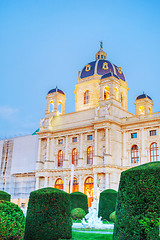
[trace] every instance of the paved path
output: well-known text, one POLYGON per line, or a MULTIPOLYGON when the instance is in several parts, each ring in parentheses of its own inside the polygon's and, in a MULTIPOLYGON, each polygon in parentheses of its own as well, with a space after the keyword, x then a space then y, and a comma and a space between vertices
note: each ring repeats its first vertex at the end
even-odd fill
POLYGON ((103 234, 113 234, 113 232, 97 231, 85 231, 81 230, 83 231, 79 230, 72 230, 72 231, 86 233, 90 233, 103 234))

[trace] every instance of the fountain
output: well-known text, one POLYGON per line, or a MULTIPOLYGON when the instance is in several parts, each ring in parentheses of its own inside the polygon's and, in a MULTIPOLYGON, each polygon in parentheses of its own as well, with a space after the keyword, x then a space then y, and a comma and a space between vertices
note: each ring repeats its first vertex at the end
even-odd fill
POLYGON ((104 229, 112 229, 114 228, 114 224, 109 224, 109 222, 106 224, 103 223, 101 219, 103 217, 98 218, 98 214, 99 198, 100 194, 99 187, 99 183, 97 183, 97 194, 96 198, 94 195, 94 201, 93 199, 92 205, 89 209, 89 213, 84 216, 86 217, 82 219, 81 223, 73 223, 73 228, 81 228, 104 229))
POLYGON ((93 200, 92 205, 90 209, 89 208, 89 213, 85 216, 85 220, 83 217, 81 224, 82 223, 83 226, 87 228, 93 228, 102 229, 104 225, 103 224, 102 220, 100 219, 103 217, 98 218, 98 208, 97 210, 98 204, 98 199, 96 198, 94 198, 94 202, 93 200))

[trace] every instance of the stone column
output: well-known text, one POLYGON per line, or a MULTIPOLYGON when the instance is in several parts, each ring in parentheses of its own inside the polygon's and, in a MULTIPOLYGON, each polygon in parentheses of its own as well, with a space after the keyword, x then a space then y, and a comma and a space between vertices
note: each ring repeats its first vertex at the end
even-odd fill
POLYGON ((139 152, 139 156, 141 156, 139 164, 141 164, 145 163, 145 154, 146 156, 145 151, 145 144, 144 140, 145 136, 144 137, 145 131, 143 127, 141 130, 141 155, 139 152))
POLYGON ((94 197, 98 196, 97 195, 97 173, 95 173, 94 176, 94 197))
POLYGON ((36 177, 36 190, 40 189, 39 188, 39 177, 36 177))
POLYGON ((110 187, 110 178, 108 173, 106 173, 105 176, 105 189, 109 189, 110 187))
POLYGON ((45 177, 44 187, 48 187, 48 177, 45 177))
POLYGON ((124 131, 123 134, 123 143, 122 141, 123 146, 123 150, 122 163, 123 167, 125 164, 125 166, 129 164, 128 163, 126 160, 126 131, 124 131))
POLYGON ((83 140, 82 137, 83 139, 83 134, 81 132, 80 137, 80 158, 83 158, 83 140))
POLYGON ((48 186, 51 187, 52 187, 53 183, 53 178, 51 177, 49 177, 48 182, 48 186))
POLYGON ((109 154, 109 144, 108 137, 109 139, 108 133, 109 131, 107 127, 105 130, 105 154, 109 154))
POLYGON ((93 155, 97 156, 98 152, 97 154, 97 129, 95 129, 95 145, 94 146, 95 150, 95 154, 93 155))
POLYGON ((83 135, 81 132, 80 137, 80 152, 79 156, 78 165, 81 166, 83 165, 83 135))
POLYGON ((46 156, 46 160, 48 161, 50 156, 49 155, 49 148, 50 140, 51 139, 47 138, 47 143, 46 156))
POLYGON ((67 181, 66 177, 64 177, 63 184, 63 190, 66 192, 68 192, 67 185, 67 181))
POLYGON ((82 192, 83 192, 83 185, 82 180, 82 176, 79 176, 79 180, 78 178, 79 184, 79 191, 82 192))
POLYGON ((66 168, 69 166, 69 162, 68 151, 68 136, 66 136, 65 141, 65 154, 63 163, 63 167, 66 168))
POLYGON ((65 141, 66 139, 65 150, 65 159, 68 160, 68 136, 66 136, 66 137, 65 141))

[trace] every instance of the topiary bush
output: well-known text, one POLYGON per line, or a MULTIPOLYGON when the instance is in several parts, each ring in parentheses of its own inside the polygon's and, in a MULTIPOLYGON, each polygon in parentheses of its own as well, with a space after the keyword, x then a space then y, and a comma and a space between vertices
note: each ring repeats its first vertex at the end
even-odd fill
POLYGON ((159 192, 160 186, 160 162, 152 162, 150 163, 144 164, 130 169, 121 173, 121 176, 118 193, 116 209, 116 213, 117 219, 115 223, 113 239, 118 240, 124 239, 122 240, 134 239, 139 240, 143 239, 148 240, 155 240, 159 239, 158 219, 160 216, 160 196, 159 192))
POLYGON ((117 196, 117 191, 116 191, 112 189, 107 189, 100 193, 99 206, 98 216, 103 218, 102 219, 102 220, 107 219, 105 220, 109 220, 109 217, 112 212, 115 211, 116 200, 117 196))
POLYGON ((76 208, 80 208, 84 210, 87 215, 88 211, 88 204, 87 195, 84 194, 80 192, 74 192, 70 194, 71 208, 71 210, 76 208))
POLYGON ((86 214, 84 210, 80 208, 74 208, 76 209, 72 209, 71 214, 72 219, 77 220, 82 220, 85 216, 86 214))
POLYGON ((69 194, 61 190, 54 188, 48 187, 50 188, 44 188, 31 192, 30 194, 27 212, 26 221, 25 233, 24 240, 47 240, 68 239, 72 238, 72 223, 70 205, 70 198, 69 194))
POLYGON ((109 217, 110 221, 115 222, 116 218, 116 212, 115 211, 111 213, 109 217))
POLYGON ((0 239, 3 240, 18 240, 23 239, 24 235, 25 225, 25 217, 22 210, 16 204, 6 201, 1 200, 0 203, 0 239))
POLYGON ((0 191, 0 200, 10 201, 11 197, 11 195, 6 192, 2 191, 0 191))

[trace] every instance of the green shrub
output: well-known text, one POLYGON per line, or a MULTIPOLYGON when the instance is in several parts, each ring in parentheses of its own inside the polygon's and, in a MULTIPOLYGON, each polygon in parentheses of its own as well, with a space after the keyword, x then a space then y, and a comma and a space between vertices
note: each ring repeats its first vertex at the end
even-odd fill
POLYGON ((0 239, 3 240, 18 240, 23 239, 25 226, 25 217, 22 210, 16 204, 6 201, 1 200, 0 203, 0 239))
POLYGON ((10 201, 11 195, 6 192, 2 191, 0 191, 0 200, 10 201))
POLYGON ((61 238, 64 239, 70 239, 72 236, 72 223, 70 205, 70 198, 69 194, 61 190, 53 188, 44 188, 36 191, 31 192, 30 195, 27 212, 26 221, 25 234, 24 239, 27 240, 56 240, 61 238))
POLYGON ((113 239, 119 240, 124 239, 122 240, 134 239, 139 240, 143 239, 148 240, 155 240, 159 239, 158 226, 158 219, 160 216, 160 196, 159 192, 160 186, 160 162, 153 162, 149 163, 135 167, 121 173, 121 176, 118 193, 116 209, 116 218, 117 218, 115 223, 113 239))
POLYGON ((76 220, 80 219, 81 221, 85 216, 86 214, 84 210, 80 208, 74 208, 76 209, 72 209, 71 213, 72 219, 76 220))
POLYGON ((71 210, 76 208, 80 208, 84 210, 87 215, 88 211, 88 206, 87 195, 84 194, 80 192, 74 192, 70 194, 71 208, 71 210))
POLYGON ((117 196, 117 191, 116 191, 112 189, 108 189, 101 192, 99 202, 99 207, 98 216, 103 218, 102 219, 102 220, 107 219, 105 220, 109 220, 109 217, 112 212, 115 211, 116 200, 117 196))
POLYGON ((113 222, 115 222, 116 218, 116 212, 115 211, 111 213, 109 217, 109 219, 113 222))

